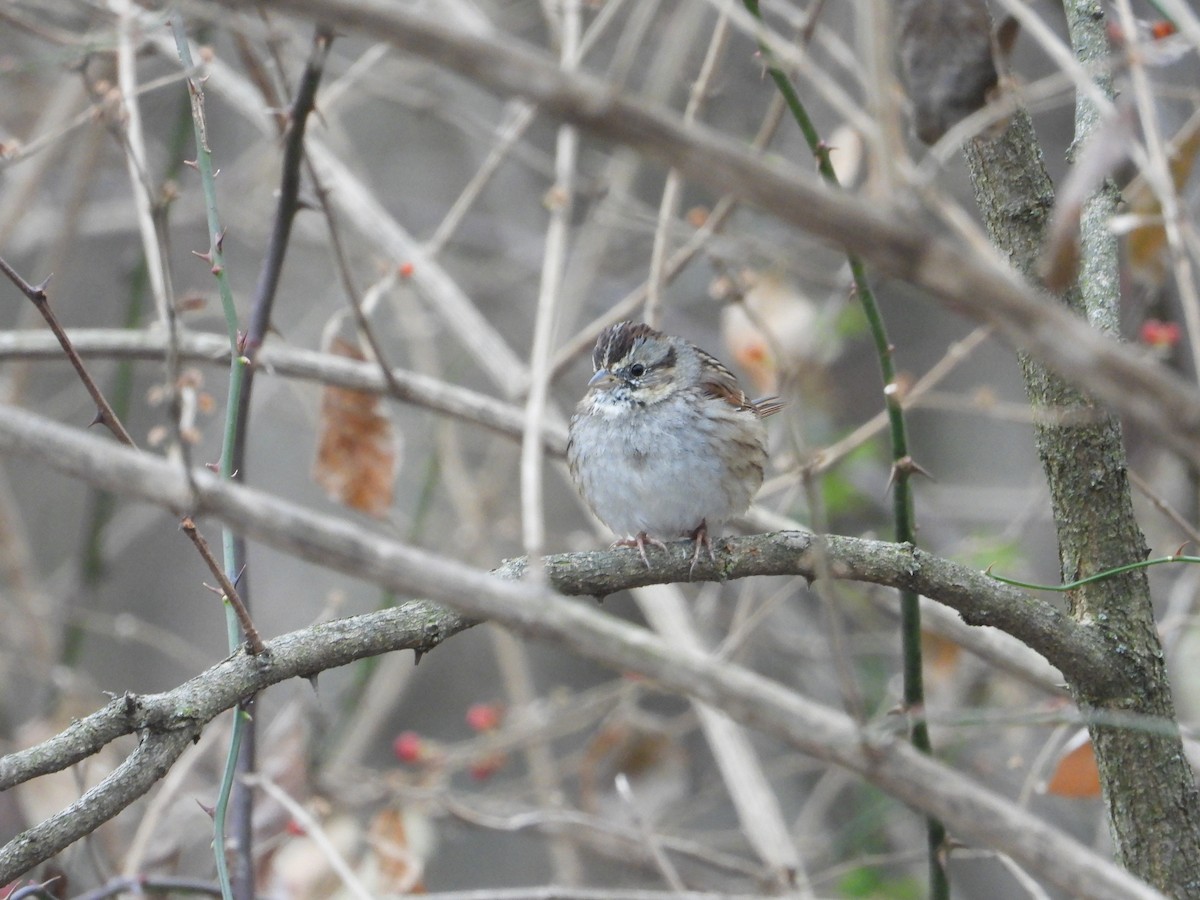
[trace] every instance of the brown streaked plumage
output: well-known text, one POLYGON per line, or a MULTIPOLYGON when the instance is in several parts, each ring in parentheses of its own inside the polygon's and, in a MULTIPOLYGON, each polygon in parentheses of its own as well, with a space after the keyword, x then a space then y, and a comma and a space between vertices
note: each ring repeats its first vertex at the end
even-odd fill
POLYGON ((637 547, 647 565, 646 544, 662 546, 662 540, 686 535, 696 542, 693 565, 704 547, 712 557, 710 530, 716 531, 723 522, 745 511, 762 481, 766 457, 766 434, 761 419, 779 410, 778 397, 754 402, 742 391, 734 375, 714 357, 682 338, 666 335, 646 325, 623 322, 609 327, 598 337, 592 356, 595 372, 571 422, 568 449, 569 467, 585 501, 601 521, 624 538, 619 543, 637 547))

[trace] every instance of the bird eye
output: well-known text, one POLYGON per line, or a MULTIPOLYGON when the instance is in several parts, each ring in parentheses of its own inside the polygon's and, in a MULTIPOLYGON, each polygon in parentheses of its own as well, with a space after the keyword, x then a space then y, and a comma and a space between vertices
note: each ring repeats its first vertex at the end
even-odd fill
POLYGON ((645 372, 645 367, 643 364, 637 363, 630 367, 629 372, 634 377, 641 377, 645 372))

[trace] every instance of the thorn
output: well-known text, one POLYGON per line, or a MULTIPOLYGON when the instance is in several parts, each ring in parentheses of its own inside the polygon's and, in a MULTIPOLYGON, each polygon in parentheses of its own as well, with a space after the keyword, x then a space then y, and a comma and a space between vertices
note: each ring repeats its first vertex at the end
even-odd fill
POLYGON ((214 169, 213 176, 214 180, 220 175, 221 171, 219 168, 215 170, 214 169))
POLYGON ((598 605, 603 605, 606 599, 606 595, 593 595, 593 598, 598 605))
POLYGON ((190 160, 185 159, 183 162, 183 165, 198 171, 198 161, 194 159, 190 160))
POLYGON ((1190 541, 1186 541, 1180 545, 1173 555, 1173 558, 1177 558, 1183 556, 1185 548, 1192 542, 1190 541))
POLYGON ((198 806, 208 815, 210 819, 215 819, 215 808, 204 803, 197 798, 196 801, 198 806))
POLYGON ((104 422, 103 414, 98 408, 88 425, 88 429, 104 422))
POLYGON ((214 241, 217 252, 222 252, 223 248, 223 242, 227 229, 223 228, 215 237, 215 241, 214 241))
POLYGON ((211 274, 218 277, 223 273, 223 266, 218 265, 214 265, 211 270, 211 274))
POLYGON ((307 677, 307 679, 315 695, 319 696, 318 673, 307 677))
POLYGON ((202 252, 194 250, 190 252, 195 256, 211 264, 213 258, 210 252, 202 252))
POLYGON ((414 667, 418 666, 425 652, 424 650, 418 649, 414 649, 414 667))
POLYGON ((234 579, 232 579, 232 582, 235 587, 239 585, 248 565, 244 563, 234 579))
POLYGON ((205 468, 215 473, 219 472, 219 463, 213 462, 208 462, 204 464, 205 468))
POLYGON ((46 290, 53 276, 52 272, 41 282, 39 284, 31 286, 34 292, 35 292, 41 297, 45 297, 46 290))
POLYGON ((930 472, 922 467, 910 456, 905 456, 894 462, 892 468, 885 491, 886 494, 894 487, 899 473, 903 473, 907 475, 915 474, 919 474, 923 475, 931 480, 936 481, 930 472))
POLYGON ((937 479, 926 469, 918 463, 910 456, 906 456, 897 462, 901 466, 910 474, 919 474, 933 481, 937 479))
POLYGON ((993 567, 994 567, 995 563, 990 563, 983 572, 987 576, 991 576, 993 567))

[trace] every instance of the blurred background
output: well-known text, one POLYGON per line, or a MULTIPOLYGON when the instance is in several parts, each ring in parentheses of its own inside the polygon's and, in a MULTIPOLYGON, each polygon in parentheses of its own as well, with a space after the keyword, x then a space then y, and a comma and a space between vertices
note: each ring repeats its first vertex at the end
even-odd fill
MULTIPOLYGON (((732 531, 796 527, 890 538, 889 449, 883 428, 858 432, 883 410, 879 370, 842 254, 686 181, 663 213, 664 167, 582 134, 567 195, 555 183, 557 123, 425 61, 355 37, 336 37, 309 125, 310 151, 332 202, 346 270, 342 272, 309 174, 279 287, 268 347, 373 354, 349 313, 345 277, 358 291, 384 362, 520 406, 527 390, 535 312, 545 273, 560 262, 548 427, 561 430, 590 377, 589 344, 601 321, 641 317, 656 241, 668 259, 659 294, 662 326, 724 359, 757 394, 781 393, 788 407, 770 421, 772 462, 755 510, 732 531), (563 256, 547 257, 547 224, 568 208, 563 256)), ((671 883, 651 848, 661 845, 687 887, 742 893, 782 891, 779 873, 748 838, 710 745, 712 734, 689 702, 551 647, 483 625, 457 637, 414 666, 407 651, 322 676, 318 693, 305 683, 274 688, 259 701, 262 771, 315 816, 377 895, 556 882, 629 888, 671 883)), ((188 96, 164 13, 118 3, 13 1, 0 14, 0 254, 34 284, 51 274, 49 300, 67 329, 162 330, 149 289, 127 162, 129 112, 120 102, 117 48, 122 34, 133 40, 147 179, 164 206, 175 310, 185 331, 226 335, 208 250, 188 96)), ((211 580, 169 513, 95 492, 31 462, 0 459, 0 744, 6 751, 46 737, 116 693, 166 691, 227 655, 222 604, 202 583, 211 580)), ((244 480, 256 487, 486 569, 523 552, 518 438, 400 401, 362 401, 362 417, 337 425, 319 384, 263 370, 255 382, 244 480), (313 476, 318 444, 336 427, 367 428, 382 444, 378 475, 392 496, 376 513, 346 507, 313 476)), ((933 372, 908 416, 912 455, 934 478, 915 481, 920 546, 945 558, 1046 584, 1058 581, 1054 534, 1015 355, 968 320, 906 287, 874 277, 905 391, 933 372)), ((895 594, 845 582, 814 589, 800 579, 756 579, 607 598, 605 612, 644 622, 644 603, 682 603, 697 641, 818 701, 881 722, 899 701, 895 594)), ((805 52, 795 81, 848 189, 935 222, 948 207, 976 217, 964 165, 953 142, 930 149, 916 140, 877 2, 768 4, 767 23, 805 52)), ((596 0, 583 4, 580 68, 650 102, 684 112, 703 71, 695 119, 806 168, 812 159, 793 122, 783 119, 753 36, 717 2, 596 0)), ((294 90, 312 41, 311 27, 270 13, 240 15, 203 4, 183 7, 200 57, 228 272, 243 329, 272 221, 280 174, 279 99, 294 90)), ((1107 843, 1103 811, 1088 778, 1049 790, 1075 729, 1018 724, 1068 703, 1039 670, 1002 672, 929 625, 927 669, 934 742, 941 757, 1098 847, 1107 843)), ((814 897, 920 897, 924 823, 915 813, 842 772, 747 732, 744 746, 766 777, 814 897)), ((153 796, 56 861, 80 889, 123 870, 212 877, 209 816, 229 723, 220 719, 153 796)), ((404 600, 254 544, 247 576, 254 618, 265 637, 404 600)), ((84 429, 94 410, 62 356, 31 359, 20 334, 44 329, 33 307, 12 287, 0 307, 0 396, 84 429)), ((264 794, 258 826, 262 893, 282 897, 333 897, 341 889, 292 811, 264 794)), ((163 362, 93 352, 88 364, 149 452, 175 453, 163 362)), ((1075 95, 1040 42, 1022 33, 1009 62, 1006 90, 1027 92, 1052 176, 1064 177, 1075 95)), ((418 5, 450 26, 558 53, 572 18, 555 3, 458 1, 418 5)), ((1123 315, 1126 336, 1169 358, 1178 353, 1177 301, 1161 269, 1132 260, 1123 315)), ((584 511, 559 456, 544 465, 546 553, 598 549, 613 538, 584 511)), ((73 773, 38 780, 0 797, 0 836, 6 839, 58 809, 119 758, 117 748, 73 773)), ((226 407, 227 365, 184 361, 191 459, 217 462, 226 407)), ((1196 105, 1196 48, 1167 46, 1154 68, 1164 136, 1181 129, 1196 105)), ((1024 897, 1005 861, 968 849, 952 858, 957 897, 1024 897)), ((1132 467, 1194 521, 1193 479, 1168 455, 1129 433, 1132 467)), ((1169 647, 1189 641, 1195 575, 1152 573, 1169 647)), ((1153 553, 1172 553, 1188 536, 1140 496, 1153 553)), ((1196 717, 1195 673, 1181 651, 1173 660, 1181 716, 1196 717)), ((1023 4, 1063 39, 1060 4, 1023 4)), ((213 545, 220 527, 201 522, 213 545)))

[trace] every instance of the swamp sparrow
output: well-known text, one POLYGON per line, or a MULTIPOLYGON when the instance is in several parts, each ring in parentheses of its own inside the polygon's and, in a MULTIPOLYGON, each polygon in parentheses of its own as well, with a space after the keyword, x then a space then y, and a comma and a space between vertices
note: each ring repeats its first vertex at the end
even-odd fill
POLYGON ((682 338, 663 334, 645 325, 621 321, 601 333, 593 351, 594 374, 570 424, 567 454, 571 473, 586 503, 601 521, 624 539, 613 545, 636 547, 647 566, 646 544, 666 548, 662 539, 684 536, 694 539, 693 567, 703 547, 714 558, 709 530, 744 512, 762 482, 767 453, 765 429, 761 419, 781 409, 778 397, 752 402, 740 388, 734 375, 714 357, 682 338))

